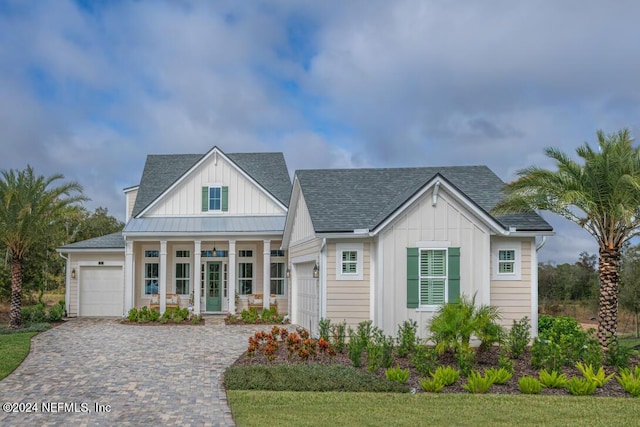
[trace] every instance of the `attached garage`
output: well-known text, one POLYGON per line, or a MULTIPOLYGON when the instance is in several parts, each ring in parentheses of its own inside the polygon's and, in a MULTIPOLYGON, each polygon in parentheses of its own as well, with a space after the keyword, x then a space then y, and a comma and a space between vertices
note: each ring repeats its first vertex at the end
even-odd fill
POLYGON ((121 317, 124 313, 124 275, 122 266, 83 266, 80 268, 79 281, 79 316, 116 316, 121 317))
POLYGON ((314 334, 318 331, 318 323, 320 319, 319 312, 319 280, 313 277, 314 262, 306 263, 294 264, 297 290, 296 300, 297 298, 295 322, 299 325, 309 330, 314 334))

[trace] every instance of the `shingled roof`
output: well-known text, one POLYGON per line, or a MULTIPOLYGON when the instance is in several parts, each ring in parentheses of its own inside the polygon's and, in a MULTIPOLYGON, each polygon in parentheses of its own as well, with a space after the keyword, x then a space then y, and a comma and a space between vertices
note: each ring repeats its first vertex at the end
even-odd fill
POLYGON ((59 251, 64 252, 69 250, 86 249, 120 249, 124 250, 125 246, 124 238, 121 231, 111 234, 77 242, 66 245, 58 249, 59 251))
MULTIPOLYGON (((133 211, 133 217, 138 215, 199 161, 205 156, 201 154, 179 154, 177 155, 148 155, 143 172, 133 211)), ((291 181, 284 157, 282 153, 223 153, 233 162, 263 187, 274 197, 284 205, 288 207, 291 190, 291 181)))
MULTIPOLYGON (((505 183, 486 166, 454 166, 447 167, 356 169, 299 170, 296 173, 316 232, 351 232, 357 229, 366 229, 373 230, 398 209, 438 174, 462 193, 474 204, 489 215, 490 211, 503 196, 502 191, 505 183)), ((537 214, 532 212, 523 214, 491 216, 506 229, 513 226, 519 231, 552 231, 552 227, 537 214)))

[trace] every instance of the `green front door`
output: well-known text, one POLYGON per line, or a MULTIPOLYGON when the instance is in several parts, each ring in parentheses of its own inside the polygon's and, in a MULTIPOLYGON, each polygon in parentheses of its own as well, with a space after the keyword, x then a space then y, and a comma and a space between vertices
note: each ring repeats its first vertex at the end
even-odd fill
POLYGON ((222 267, 221 262, 208 262, 207 265, 206 299, 206 311, 221 311, 221 299, 222 267))

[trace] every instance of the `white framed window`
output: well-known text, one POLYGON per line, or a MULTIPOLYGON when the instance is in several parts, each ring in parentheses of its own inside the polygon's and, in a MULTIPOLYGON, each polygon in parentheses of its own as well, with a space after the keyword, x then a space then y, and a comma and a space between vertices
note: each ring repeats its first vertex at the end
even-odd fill
POLYGON ((242 262, 238 264, 238 293, 242 295, 253 294, 253 262, 242 262))
POLYGON ((185 295, 189 294, 190 276, 190 263, 176 263, 175 268, 175 276, 176 274, 175 282, 176 294, 185 295))
POLYGON ((145 295, 158 294, 159 290, 158 283, 159 285, 158 278, 159 264, 156 262, 149 263, 144 263, 144 291, 145 295))
POLYGON ((507 249, 503 250, 498 250, 498 274, 514 274, 515 270, 515 249, 507 249))
POLYGON ((363 280, 363 269, 364 247, 363 243, 336 243, 336 280, 363 280))
POLYGON ((209 188, 209 199, 208 197, 209 202, 208 211, 222 211, 222 186, 213 186, 209 188))
POLYGON ((270 289, 270 293, 280 296, 285 295, 285 274, 286 270, 284 262, 271 262, 270 289))
POLYGON ((238 253, 238 257, 241 258, 253 258, 253 250, 239 250, 238 253))
POLYGON ((448 292, 447 287, 448 280, 447 249, 419 249, 419 307, 425 307, 438 306, 447 302, 447 296, 448 292))
POLYGON ((492 276, 493 280, 521 280, 521 244, 519 241, 515 242, 499 241, 492 244, 492 276))
POLYGON ((190 258, 190 251, 188 250, 176 250, 176 258, 190 258))

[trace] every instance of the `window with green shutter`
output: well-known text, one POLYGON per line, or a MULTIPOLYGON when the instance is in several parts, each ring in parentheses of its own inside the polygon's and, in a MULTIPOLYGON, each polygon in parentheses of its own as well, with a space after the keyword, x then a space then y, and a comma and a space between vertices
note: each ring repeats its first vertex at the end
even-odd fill
POLYGON ((435 305, 444 304, 446 300, 445 295, 447 276, 447 262, 446 249, 441 250, 420 250, 420 263, 419 272, 420 276, 419 301, 421 306, 428 305, 435 305))
POLYGON ((212 186, 210 187, 202 187, 202 212, 223 212, 228 211, 228 186, 212 186))
POLYGON ((459 303, 460 283, 460 248, 435 249, 407 248, 407 308, 414 308, 441 305, 447 302, 459 303))

